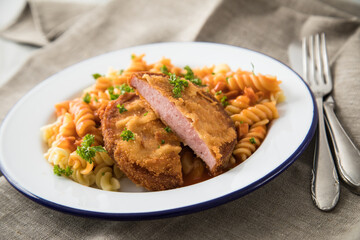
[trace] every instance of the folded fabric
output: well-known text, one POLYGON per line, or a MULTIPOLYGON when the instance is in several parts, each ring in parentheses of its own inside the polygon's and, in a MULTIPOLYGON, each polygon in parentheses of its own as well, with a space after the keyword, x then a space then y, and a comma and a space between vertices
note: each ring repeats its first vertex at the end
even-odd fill
POLYGON ((63 1, 49 1, 29 0, 23 12, 12 26, 4 30, 1 34, 2 37, 18 42, 39 46, 43 46, 54 40, 68 29, 72 25, 80 19, 83 15, 88 13, 97 6, 96 4, 86 3, 72 3, 70 4, 63 1))
MULTIPOLYGON (((337 113, 344 126, 356 144, 360 146, 360 124, 357 120, 360 110, 360 82, 358 78, 360 74, 360 19, 320 1, 287 1, 283 0, 233 1, 210 0, 198 1, 134 0, 130 1, 119 0, 109 2, 101 6, 75 4, 70 2, 42 1, 30 1, 29 6, 16 23, 0 35, 19 42, 44 46, 31 57, 14 77, 0 88, 0 122, 12 106, 33 87, 53 74, 77 62, 106 52, 147 43, 171 41, 205 41, 223 43, 247 48, 262 52, 287 63, 287 48, 290 43, 310 34, 326 32, 335 88, 333 93, 337 104, 337 113)), ((329 213, 320 212, 313 204, 310 195, 310 184, 314 143, 310 146, 295 163, 271 182, 248 195, 232 202, 203 212, 173 218, 148 221, 121 222, 82 218, 69 215, 46 208, 27 199, 10 186, 2 176, 0 180, 0 239, 25 238, 128 239, 157 239, 161 238, 188 239, 360 239, 360 205, 359 198, 342 185, 340 201, 335 210, 329 213)))

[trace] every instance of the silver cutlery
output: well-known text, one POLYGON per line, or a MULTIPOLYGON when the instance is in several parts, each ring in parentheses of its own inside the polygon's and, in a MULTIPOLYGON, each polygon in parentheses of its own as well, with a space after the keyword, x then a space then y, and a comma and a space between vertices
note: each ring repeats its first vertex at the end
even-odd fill
POLYGON ((304 78, 314 93, 316 100, 318 112, 318 131, 315 149, 313 166, 311 192, 313 200, 315 204, 320 210, 327 211, 332 210, 336 205, 339 199, 340 189, 339 181, 333 158, 329 146, 325 130, 325 126, 323 110, 323 97, 331 92, 332 88, 332 81, 329 68, 326 47, 325 36, 324 34, 318 35, 308 37, 308 39, 304 38, 302 42, 303 64, 303 74, 304 78))
POLYGON ((333 143, 336 163, 338 172, 341 177, 345 183, 349 186, 351 191, 357 194, 360 194, 360 153, 343 128, 335 115, 334 110, 335 104, 333 99, 330 95, 324 103, 324 109, 328 127, 331 138, 333 143))

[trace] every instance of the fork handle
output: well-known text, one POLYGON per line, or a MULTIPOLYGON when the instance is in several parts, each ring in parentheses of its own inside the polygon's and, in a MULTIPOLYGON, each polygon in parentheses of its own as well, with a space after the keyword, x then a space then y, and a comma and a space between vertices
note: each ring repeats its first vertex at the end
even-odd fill
POLYGON ((337 167, 339 174, 344 181, 344 182, 348 184, 353 192, 360 195, 360 153, 345 131, 341 125, 334 112, 334 108, 333 103, 324 103, 324 108, 331 138, 334 146, 335 158, 337 167))
POLYGON ((338 202, 340 191, 339 181, 338 177, 332 156, 327 139, 325 130, 325 126, 323 110, 323 97, 317 97, 316 101, 318 109, 319 122, 318 123, 318 131, 315 148, 314 157, 312 177, 312 184, 311 189, 312 193, 312 197, 315 204, 319 209, 324 211, 328 211, 334 208, 338 202))

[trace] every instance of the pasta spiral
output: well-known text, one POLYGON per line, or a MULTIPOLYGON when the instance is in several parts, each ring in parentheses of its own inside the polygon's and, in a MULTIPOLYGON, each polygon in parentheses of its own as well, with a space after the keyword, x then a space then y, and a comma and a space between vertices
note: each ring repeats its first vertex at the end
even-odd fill
POLYGON ((64 114, 69 111, 69 105, 71 101, 63 101, 65 102, 57 103, 55 106, 55 111, 58 117, 59 116, 60 116, 64 114))
POLYGON ((129 67, 126 71, 131 72, 145 71, 149 69, 148 68, 146 62, 143 60, 144 54, 137 56, 134 54, 132 54, 132 59, 131 63, 129 67))
POLYGON ((234 75, 232 78, 228 79, 229 82, 229 86, 230 90, 244 90, 246 86, 247 87, 251 87, 252 88, 256 91, 262 91, 275 92, 280 91, 279 85, 280 81, 277 80, 275 76, 264 75, 260 74, 256 75, 250 72, 242 71, 238 70, 234 75))
POLYGON ((90 186, 94 184, 96 179, 94 174, 95 173, 91 172, 88 174, 82 174, 80 170, 76 169, 77 170, 74 170, 71 176, 71 177, 74 181, 86 186, 90 186))
POLYGON ((63 118, 62 120, 62 124, 59 129, 59 135, 61 136, 68 137, 72 136, 76 136, 76 130, 75 125, 73 119, 73 118, 70 113, 65 113, 63 118))
POLYGON ((94 89, 98 91, 104 91, 110 87, 112 86, 112 82, 111 79, 110 79, 106 77, 100 77, 96 79, 96 82, 94 86, 94 89))
POLYGON ((56 139, 61 125, 61 119, 57 119, 57 121, 51 124, 44 126, 40 129, 42 133, 43 140, 47 143, 48 147, 51 147, 53 143, 56 139))
POLYGON ((85 175, 88 174, 93 170, 94 166, 94 162, 90 163, 86 161, 77 154, 76 151, 75 151, 70 154, 68 162, 68 165, 72 167, 72 169, 80 171, 78 172, 85 175))
POLYGON ((108 166, 104 163, 97 165, 94 171, 96 178, 96 185, 101 189, 109 191, 112 191, 120 189, 120 184, 119 180, 113 177, 112 168, 108 166))
POLYGON ((79 99, 75 100, 70 103, 70 113, 74 116, 74 120, 76 128, 76 132, 78 136, 83 137, 87 134, 92 134, 95 136, 95 140, 98 145, 103 143, 101 142, 103 142, 101 131, 94 126, 96 126, 94 113, 93 112, 89 105, 79 99))
MULTIPOLYGON (((92 147, 104 147, 101 129, 101 118, 108 104, 125 92, 123 84, 128 84, 130 79, 134 72, 148 71, 158 73, 167 71, 192 82, 205 91, 213 95, 222 105, 234 123, 237 133, 238 142, 235 147, 233 153, 225 170, 233 167, 249 158, 256 150, 264 140, 269 122, 279 117, 276 105, 284 100, 284 94, 279 85, 281 82, 275 76, 260 74, 239 69, 233 72, 228 64, 220 64, 191 69, 187 66, 183 68, 174 65, 169 58, 162 57, 159 61, 149 64, 144 59, 145 54, 138 55, 132 54, 129 67, 119 70, 109 69, 108 73, 100 75, 92 86, 85 89, 81 97, 72 100, 60 102, 54 106, 57 117, 57 121, 41 128, 43 138, 49 148, 45 155, 48 162, 57 167, 54 172, 60 167, 60 174, 67 176, 79 183, 86 186, 96 187, 103 190, 114 191, 121 189, 119 179, 125 175, 107 152, 97 151, 92 158, 92 163, 81 151, 85 136, 89 134, 94 135, 94 140, 89 145, 87 151, 92 147), (82 159, 80 155, 84 156, 88 161, 82 159), (79 155, 76 151, 79 146, 79 155), (63 174, 64 169, 68 172, 63 174)), ((191 184, 204 180, 210 177, 207 172, 205 164, 186 146, 181 153, 182 172, 185 180, 191 184)), ((158 118, 155 114, 148 113, 146 119, 132 116, 125 117, 116 122, 116 127, 120 129, 126 127, 133 129, 142 121, 147 121, 151 118, 158 118)), ((138 106, 127 105, 127 110, 138 111, 143 109, 134 109, 138 106)))
POLYGON ((64 169, 66 168, 68 164, 68 160, 70 155, 70 153, 68 150, 61 148, 57 147, 53 147, 48 150, 49 151, 45 154, 45 158, 49 161, 48 162, 54 165, 57 165, 64 169))
POLYGON ((259 125, 254 127, 250 128, 249 132, 245 136, 245 137, 240 140, 235 147, 233 154, 236 159, 237 160, 242 162, 246 160, 260 145, 264 139, 266 135, 267 130, 265 125, 259 125))
POLYGON ((275 104, 275 102, 264 102, 266 103, 261 103, 243 110, 238 114, 231 115, 231 119, 235 122, 235 121, 247 123, 250 125, 265 119, 271 120, 277 118, 278 118, 278 113, 275 104))
POLYGON ((103 163, 108 166, 110 166, 114 165, 114 160, 107 154, 109 153, 103 152, 96 152, 94 159, 93 159, 96 164, 103 164, 103 163))

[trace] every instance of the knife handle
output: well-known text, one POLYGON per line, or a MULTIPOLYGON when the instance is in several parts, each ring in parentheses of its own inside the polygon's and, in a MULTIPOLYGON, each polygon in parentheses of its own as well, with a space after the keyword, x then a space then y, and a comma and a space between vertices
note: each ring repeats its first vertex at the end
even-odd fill
POLYGON ((327 123, 329 130, 330 135, 333 143, 335 155, 336 159, 335 160, 339 174, 345 183, 348 184, 352 192, 360 195, 360 153, 345 131, 341 125, 334 112, 334 107, 333 103, 324 103, 324 107, 327 123))

